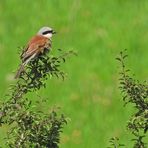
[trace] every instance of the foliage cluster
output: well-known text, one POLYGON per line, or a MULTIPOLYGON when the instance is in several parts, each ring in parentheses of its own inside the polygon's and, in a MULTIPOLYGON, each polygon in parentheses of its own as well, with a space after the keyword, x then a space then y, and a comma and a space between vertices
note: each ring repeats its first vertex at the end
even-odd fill
POLYGON ((61 71, 60 67, 62 63, 64 63, 67 57, 72 54, 76 54, 73 51, 63 52, 59 50, 60 54, 57 56, 50 55, 46 53, 39 55, 39 57, 30 62, 26 67, 25 70, 15 84, 11 86, 9 94, 6 97, 6 101, 1 104, 0 109, 0 126, 7 125, 9 126, 9 130, 7 134, 6 145, 11 148, 25 148, 29 147, 44 148, 44 147, 51 148, 57 148, 59 144, 60 140, 60 134, 64 125, 68 122, 63 114, 60 115, 54 110, 45 113, 40 109, 33 109, 33 106, 40 106, 40 103, 44 103, 42 100, 38 101, 34 104, 31 100, 31 98, 26 98, 26 94, 30 92, 34 92, 42 87, 46 87, 46 81, 50 76, 62 77, 63 80, 65 76, 64 71, 61 71))
MULTIPOLYGON (((145 148, 147 147, 147 143, 145 142, 148 135, 147 136, 148 126, 148 86, 147 82, 144 82, 142 83, 134 78, 135 77, 130 75, 130 70, 126 68, 125 61, 125 60, 128 56, 126 53, 126 49, 124 52, 120 52, 120 56, 116 58, 120 63, 121 68, 119 81, 120 83, 119 89, 121 90, 123 100, 125 103, 125 105, 130 104, 132 104, 135 109, 136 109, 134 113, 131 116, 127 124, 127 130, 131 132, 134 136, 135 137, 131 140, 134 141, 133 147, 136 148, 145 148)), ((119 144, 119 143, 118 138, 112 138, 110 142, 113 147, 116 148, 124 145, 119 144), (118 144, 114 144, 117 143, 118 143, 118 144)))

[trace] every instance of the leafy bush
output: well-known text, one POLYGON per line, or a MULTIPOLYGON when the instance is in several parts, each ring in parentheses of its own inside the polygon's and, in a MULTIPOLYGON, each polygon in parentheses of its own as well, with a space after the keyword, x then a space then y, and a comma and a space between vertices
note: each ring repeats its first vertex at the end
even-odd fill
MULTIPOLYGON (((147 82, 144 82, 142 83, 131 76, 130 75, 130 70, 126 68, 125 61, 126 57, 127 59, 126 49, 124 52, 120 52, 120 56, 116 59, 119 61, 121 68, 120 74, 120 78, 119 80, 120 84, 119 88, 121 91, 123 100, 125 103, 125 105, 129 104, 129 103, 133 105, 134 108, 136 108, 136 112, 132 115, 127 124, 127 128, 134 136, 135 137, 131 140, 134 141, 133 148, 145 148, 147 147, 147 143, 143 141, 147 141, 145 139, 148 135, 147 136, 148 126, 148 86, 147 82)), ((115 148, 116 148, 122 145, 112 145, 114 144, 116 139, 111 139, 112 146, 115 148)))
POLYGON ((35 106, 41 105, 39 104, 44 102, 42 101, 36 101, 36 103, 32 103, 31 98, 26 98, 25 95, 29 92, 33 92, 40 89, 42 87, 46 87, 46 81, 50 76, 62 77, 63 80, 65 75, 60 68, 61 64, 64 63, 67 57, 72 54, 76 54, 72 51, 69 51, 64 53, 59 49, 60 54, 57 56, 49 55, 46 53, 39 55, 39 57, 32 61, 26 66, 25 70, 15 84, 11 86, 11 93, 6 97, 7 99, 0 107, 0 126, 5 125, 5 124, 9 125, 9 129, 6 140, 6 145, 11 148, 28 148, 32 147, 39 148, 57 148, 60 141, 60 134, 64 125, 67 124, 67 120, 63 114, 60 115, 59 116, 55 109, 50 112, 45 112, 35 109, 31 109, 35 106))

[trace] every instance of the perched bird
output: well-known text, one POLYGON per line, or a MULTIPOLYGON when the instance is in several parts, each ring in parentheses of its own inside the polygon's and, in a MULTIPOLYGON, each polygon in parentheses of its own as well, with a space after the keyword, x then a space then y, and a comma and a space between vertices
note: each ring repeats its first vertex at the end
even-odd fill
POLYGON ((15 76, 15 79, 19 78, 21 74, 24 70, 25 66, 32 60, 37 57, 40 53, 44 53, 44 51, 48 49, 49 50, 51 50, 51 41, 52 35, 56 33, 52 28, 48 27, 42 27, 34 37, 29 41, 27 45, 24 49, 21 55, 22 65, 21 63, 20 67, 17 72, 15 76))

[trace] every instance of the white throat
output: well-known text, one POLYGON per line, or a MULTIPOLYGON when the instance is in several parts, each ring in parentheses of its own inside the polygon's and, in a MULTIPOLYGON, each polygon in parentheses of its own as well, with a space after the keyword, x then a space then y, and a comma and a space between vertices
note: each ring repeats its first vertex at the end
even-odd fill
POLYGON ((52 35, 52 33, 47 33, 49 34, 43 35, 43 36, 49 39, 51 39, 52 35))

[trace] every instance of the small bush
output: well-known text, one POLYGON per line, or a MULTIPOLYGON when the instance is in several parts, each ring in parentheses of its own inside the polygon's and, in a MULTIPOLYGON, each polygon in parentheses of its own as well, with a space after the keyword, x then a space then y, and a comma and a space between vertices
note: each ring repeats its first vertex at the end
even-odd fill
MULTIPOLYGON (((135 109, 136 107, 136 110, 134 114, 132 115, 131 116, 127 124, 127 130, 131 132, 132 133, 134 137, 131 141, 134 141, 133 148, 145 148, 147 147, 147 143, 143 141, 147 141, 145 139, 148 135, 147 136, 148 126, 148 86, 147 82, 144 82, 142 83, 134 78, 135 77, 130 76, 130 70, 126 68, 125 61, 126 57, 127 59, 126 49, 124 52, 120 52, 120 54, 118 58, 116 58, 119 62, 121 67, 119 83, 120 83, 119 89, 121 90, 123 100, 125 105, 130 104, 132 104, 135 109)), ((114 148, 118 148, 120 146, 118 145, 119 146, 112 145, 114 148)), ((113 142, 116 140, 112 139, 112 143, 113 142)))
POLYGON ((26 66, 25 70, 15 84, 11 86, 11 91, 5 100, 0 107, 0 126, 5 125, 5 124, 9 125, 9 130, 5 139, 7 146, 11 148, 28 148, 32 147, 39 148, 58 148, 60 141, 60 134, 62 131, 64 124, 67 124, 67 120, 63 114, 59 115, 55 109, 51 111, 46 113, 40 110, 33 109, 32 110, 33 106, 38 106, 44 101, 36 101, 36 104, 32 103, 31 98, 26 98, 26 94, 29 92, 33 92, 40 89, 42 87, 46 88, 46 81, 50 76, 62 77, 63 80, 65 76, 64 71, 61 71, 60 67, 62 63, 64 63, 67 57, 72 54, 76 54, 72 51, 69 51, 64 53, 59 49, 60 54, 57 56, 50 55, 46 53, 39 55, 39 57, 32 61, 26 66))

